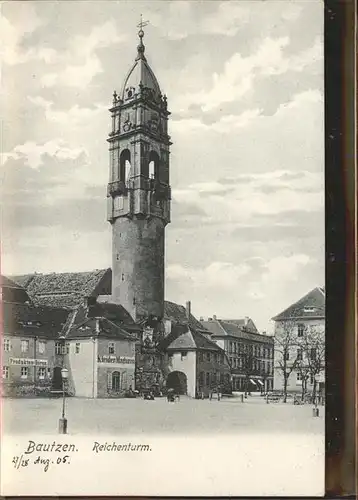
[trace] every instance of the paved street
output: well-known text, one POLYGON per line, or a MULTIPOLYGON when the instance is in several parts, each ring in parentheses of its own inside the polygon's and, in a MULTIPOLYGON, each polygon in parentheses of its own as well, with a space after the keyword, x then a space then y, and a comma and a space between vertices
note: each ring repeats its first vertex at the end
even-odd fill
MULTIPOLYGON (((159 398, 154 401, 145 401, 141 399, 84 399, 70 398, 66 400, 66 415, 68 419, 68 434, 85 434, 162 433, 213 433, 217 434, 258 432, 307 434, 324 435, 324 408, 320 406, 320 414, 318 418, 312 417, 312 405, 296 406, 289 404, 266 404, 262 398, 255 396, 242 402, 237 398, 224 399, 219 402, 215 400, 194 400, 183 398, 178 403, 169 403, 163 398, 159 398)), ((61 414, 62 399, 3 399, 3 432, 11 434, 29 434, 39 432, 46 434, 57 432, 58 420, 61 414)))

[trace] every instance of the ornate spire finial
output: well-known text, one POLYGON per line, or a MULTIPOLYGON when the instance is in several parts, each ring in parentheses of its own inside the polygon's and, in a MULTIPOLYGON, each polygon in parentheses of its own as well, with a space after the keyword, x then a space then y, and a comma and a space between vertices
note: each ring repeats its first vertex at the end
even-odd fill
POLYGON ((138 34, 140 41, 138 47, 137 46, 138 54, 137 59, 141 59, 139 58, 145 59, 144 53, 145 49, 143 42, 144 33, 143 28, 149 24, 149 21, 143 21, 142 14, 140 16, 140 23, 136 26, 140 28, 138 34))

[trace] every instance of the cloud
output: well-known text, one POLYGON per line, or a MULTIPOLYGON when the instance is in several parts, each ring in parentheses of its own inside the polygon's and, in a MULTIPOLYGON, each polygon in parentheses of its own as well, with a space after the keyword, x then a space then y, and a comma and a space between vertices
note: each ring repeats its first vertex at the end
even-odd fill
POLYGON ((207 214, 207 219, 202 221, 202 225, 215 223, 219 224, 225 222, 235 224, 249 224, 259 216, 274 216, 286 212, 307 212, 322 211, 324 199, 323 192, 323 175, 316 173, 302 171, 299 177, 290 175, 290 172, 280 171, 258 174, 241 174, 236 177, 225 180, 197 183, 190 185, 186 188, 173 190, 173 198, 178 202, 186 202, 195 205, 207 214))
POLYGON ((179 280, 186 284, 187 287, 196 287, 204 289, 208 287, 229 288, 237 285, 238 281, 250 271, 250 267, 245 263, 237 265, 226 262, 213 262, 205 268, 193 268, 185 267, 180 264, 172 264, 167 267, 167 275, 170 280, 179 280))
POLYGON ((216 72, 212 75, 211 82, 200 89, 184 93, 176 99, 173 110, 179 113, 184 113, 189 111, 192 105, 199 106, 204 113, 212 111, 224 104, 240 100, 252 90, 256 79, 291 72, 302 72, 307 66, 323 59, 323 46, 321 38, 317 37, 312 47, 297 54, 289 55, 284 54, 284 49, 288 49, 290 42, 289 36, 277 38, 265 37, 255 52, 247 56, 243 56, 238 52, 234 53, 225 63, 221 73, 216 72))
POLYGON ((307 266, 312 263, 312 259, 307 254, 294 254, 289 256, 283 255, 275 256, 268 261, 265 266, 265 270, 259 279, 254 281, 249 284, 247 292, 249 297, 258 300, 265 299, 270 294, 277 284, 278 279, 287 286, 291 286, 292 283, 296 283, 299 279, 300 275, 307 266))
POLYGON ((71 147, 61 139, 53 139, 42 144, 38 144, 32 141, 28 141, 23 144, 17 146, 10 152, 5 154, 5 164, 8 159, 19 159, 24 158, 25 164, 32 168, 36 169, 45 163, 46 157, 50 156, 58 159, 59 160, 71 160, 79 158, 81 156, 87 156, 87 151, 82 147, 71 147))
MULTIPOLYGON (((193 2, 187 1, 175 1, 169 2, 165 13, 161 13, 154 11, 150 13, 151 24, 157 28, 168 38, 176 41, 183 40, 188 37, 192 37, 200 35, 219 35, 227 37, 233 37, 247 26, 251 20, 259 25, 265 20, 267 8, 273 9, 273 1, 268 7, 263 2, 254 8, 249 2, 239 1, 225 1, 212 3, 213 7, 209 7, 203 12, 198 12, 198 9, 193 2)), ((281 5, 275 14, 279 20, 280 16, 286 23, 296 21, 299 17, 302 10, 301 6, 297 5, 281 5)))
POLYGON ((218 120, 210 124, 207 124, 198 119, 193 118, 173 120, 170 125, 172 130, 175 132, 189 132, 192 130, 201 131, 211 131, 221 133, 225 133, 232 132, 248 125, 260 115, 260 109, 249 109, 238 115, 229 115, 223 116, 218 120))
POLYGON ((68 50, 58 56, 59 60, 62 64, 62 70, 60 67, 57 72, 52 72, 45 74, 41 77, 41 82, 44 87, 51 87, 58 85, 73 87, 84 89, 88 86, 96 75, 103 72, 102 62, 96 53, 99 50, 124 41, 127 37, 118 34, 117 29, 113 21, 108 21, 101 25, 92 27, 91 31, 86 35, 78 35, 71 41, 68 50), (67 64, 67 60, 75 61, 77 63, 67 64))
POLYGON ((47 100, 40 96, 33 97, 29 95, 28 100, 32 103, 41 108, 45 109, 45 116, 48 121, 54 122, 62 125, 73 126, 81 126, 85 123, 95 119, 94 118, 105 111, 108 112, 108 106, 103 104, 94 104, 94 107, 90 108, 85 107, 81 107, 77 104, 66 110, 56 110, 52 108, 54 103, 47 100))
POLYGON ((11 22, 5 15, 5 6, 2 4, 2 12, 0 18, 0 58, 3 63, 11 66, 25 63, 29 61, 39 59, 48 63, 52 61, 56 52, 50 48, 38 47, 25 50, 22 46, 23 39, 37 30, 43 23, 36 13, 34 6, 28 3, 19 3, 17 6, 17 19, 16 24, 11 22))

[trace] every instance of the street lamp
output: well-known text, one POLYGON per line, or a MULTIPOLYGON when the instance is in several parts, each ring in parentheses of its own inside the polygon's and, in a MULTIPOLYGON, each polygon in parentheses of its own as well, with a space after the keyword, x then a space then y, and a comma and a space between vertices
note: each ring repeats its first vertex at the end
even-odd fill
POLYGON ((62 390, 63 394, 62 405, 62 416, 59 420, 59 433, 62 434, 66 434, 67 432, 67 420, 65 417, 65 401, 66 391, 65 393, 66 386, 66 382, 68 378, 69 371, 65 367, 61 369, 62 383, 62 390))

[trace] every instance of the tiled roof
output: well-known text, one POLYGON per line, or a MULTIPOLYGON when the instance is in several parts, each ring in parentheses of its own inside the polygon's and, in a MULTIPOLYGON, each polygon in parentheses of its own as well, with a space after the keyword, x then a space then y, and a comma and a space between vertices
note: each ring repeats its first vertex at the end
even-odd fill
MULTIPOLYGON (((164 315, 165 319, 171 320, 173 323, 184 324, 188 322, 186 314, 186 310, 184 306, 169 301, 165 301, 164 306, 164 315)), ((191 327, 200 330, 204 330, 203 325, 190 313, 190 319, 189 323, 191 327)))
POLYGON ((218 345, 205 337, 204 335, 187 325, 173 325, 171 333, 161 342, 161 348, 172 350, 198 350, 196 349, 204 350, 217 351, 221 352, 223 350, 218 345))
POLYGON ((232 323, 240 327, 240 328, 244 328, 247 331, 254 333, 259 333, 254 323, 251 318, 246 319, 242 318, 243 319, 226 319, 222 320, 228 323, 232 323))
POLYGON ((325 319, 325 291, 323 287, 316 287, 296 302, 283 311, 272 319, 275 321, 279 321, 291 319, 301 319, 318 318, 325 319))
POLYGON ((273 338, 269 336, 259 334, 252 331, 246 329, 245 326, 239 326, 236 322, 221 320, 211 320, 209 321, 204 321, 203 324, 208 330, 212 332, 213 338, 226 337, 233 337, 239 339, 245 339, 245 340, 262 342, 273 343, 273 338))
POLYGON ((136 341, 136 337, 130 334, 122 328, 105 318, 99 318, 98 320, 94 318, 87 318, 85 321, 79 324, 74 324, 70 329, 65 338, 71 340, 71 339, 95 337, 108 338, 118 340, 136 341), (97 331, 97 320, 98 322, 99 331, 97 331))
POLYGON ((101 293, 110 293, 110 287, 111 269, 102 269, 88 272, 73 272, 63 273, 37 274, 18 276, 14 276, 13 280, 26 288, 34 303, 38 305, 45 305, 64 308, 71 308, 75 307, 81 303, 85 297, 95 296, 101 293))
POLYGON ((0 279, 1 297, 2 302, 21 303, 23 304, 31 302, 30 298, 28 294, 24 288, 17 283, 2 275, 0 275, 0 279))
POLYGON ((44 307, 36 307, 30 304, 3 303, 2 311, 3 315, 3 334, 27 336, 37 336, 42 338, 53 339, 58 338, 62 331, 67 319, 69 312, 63 309, 44 307))
MULTIPOLYGON (((65 308, 74 308, 81 304, 86 297, 95 296, 99 297, 98 303, 105 303, 110 302, 111 284, 111 279, 112 273, 111 269, 102 269, 89 272, 71 273, 34 274, 19 276, 14 276, 13 280, 25 288, 33 300, 35 304, 53 306, 65 308)), ((165 301, 165 318, 177 324, 187 323, 186 310, 184 306, 169 301, 165 301)), ((203 326, 191 313, 189 322, 191 326, 197 330, 204 330, 203 326)))

